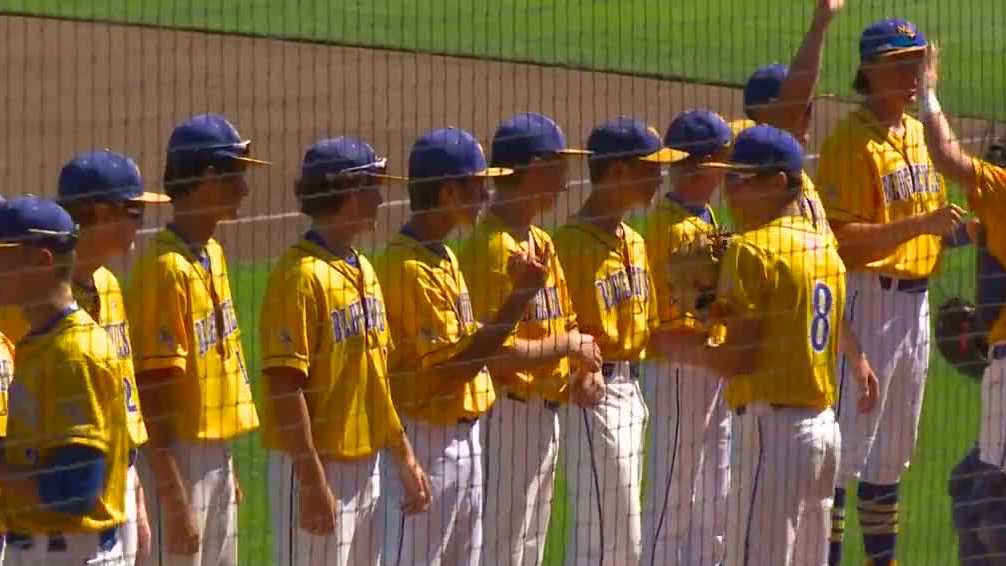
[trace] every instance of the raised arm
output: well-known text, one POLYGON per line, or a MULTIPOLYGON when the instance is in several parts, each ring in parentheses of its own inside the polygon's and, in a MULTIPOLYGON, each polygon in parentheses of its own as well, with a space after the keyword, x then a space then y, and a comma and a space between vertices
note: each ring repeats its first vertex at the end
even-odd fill
POLYGON ((920 79, 923 89, 920 105, 920 117, 925 127, 925 139, 931 159, 939 172, 970 191, 976 186, 976 180, 972 157, 961 147, 938 101, 936 93, 938 81, 938 46, 931 43, 926 52, 925 62, 920 68, 920 79))

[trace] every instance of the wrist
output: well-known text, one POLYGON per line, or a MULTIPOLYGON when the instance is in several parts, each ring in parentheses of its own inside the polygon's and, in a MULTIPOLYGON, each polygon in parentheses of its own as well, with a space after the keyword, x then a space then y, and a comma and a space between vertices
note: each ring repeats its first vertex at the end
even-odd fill
POLYGON ((920 99, 920 113, 924 116, 928 116, 942 113, 942 109, 934 88, 928 86, 920 99))
POLYGON ((323 464, 317 454, 305 454, 305 455, 293 457, 293 468, 294 474, 300 484, 316 484, 322 482, 325 476, 323 464))

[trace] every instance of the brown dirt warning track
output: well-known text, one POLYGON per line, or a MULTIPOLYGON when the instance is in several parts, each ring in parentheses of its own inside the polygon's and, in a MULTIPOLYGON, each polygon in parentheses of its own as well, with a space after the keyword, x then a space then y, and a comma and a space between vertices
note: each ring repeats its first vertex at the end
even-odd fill
MULTIPOLYGON (((291 189, 305 147, 324 136, 353 135, 365 139, 390 158, 390 171, 403 174, 409 145, 421 131, 451 124, 471 130, 487 144, 495 126, 508 115, 529 110, 544 112, 562 124, 572 145, 582 144, 592 125, 619 114, 638 116, 663 131, 674 115, 687 108, 708 107, 731 119, 742 116, 739 89, 569 69, 402 52, 54 19, 0 16, 0 195, 29 193, 53 195, 60 165, 79 151, 106 146, 136 157, 150 186, 156 188, 163 166, 163 149, 173 125, 188 116, 209 111, 225 114, 252 140, 255 155, 275 161, 274 167, 251 174, 252 193, 242 211, 243 221, 225 227, 221 238, 232 260, 274 258, 304 228, 291 189)), ((373 244, 377 244, 399 226, 408 210, 403 187, 390 187, 373 244)), ((849 104, 826 99, 816 105, 813 140, 820 140, 849 104)), ((547 224, 559 221, 583 194, 583 184, 576 183, 547 224)), ((963 137, 981 138, 986 124, 972 120, 960 125, 963 137)), ((151 210, 147 222, 150 227, 165 223, 167 210, 151 210)), ((573 178, 585 177, 581 168, 573 178)))

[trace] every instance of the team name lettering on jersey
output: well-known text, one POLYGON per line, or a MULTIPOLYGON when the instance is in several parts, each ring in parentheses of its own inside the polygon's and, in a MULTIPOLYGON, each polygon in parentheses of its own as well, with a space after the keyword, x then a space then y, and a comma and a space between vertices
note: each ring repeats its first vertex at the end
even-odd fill
POLYGON ((385 329, 386 322, 384 302, 375 297, 367 296, 362 303, 358 300, 351 303, 344 308, 333 310, 330 314, 334 340, 337 344, 349 338, 359 336, 367 329, 375 329, 381 331, 385 329))
POLYGON ((129 340, 127 327, 125 322, 107 324, 103 327, 110 338, 116 349, 116 353, 120 359, 131 357, 131 349, 129 340))
POLYGON ((462 323, 467 325, 475 322, 473 307, 468 293, 461 293, 458 297, 456 303, 456 307, 462 323))
POLYGON ((200 355, 204 354, 215 344, 232 335, 238 328, 236 315, 231 300, 225 300, 218 308, 223 325, 222 333, 217 329, 217 312, 215 311, 195 322, 195 329, 200 355))
POLYGON ((647 298, 649 294, 647 271, 634 266, 629 266, 628 271, 620 270, 612 273, 602 279, 597 280, 593 283, 600 293, 603 301, 605 310, 609 310, 629 300, 633 297, 647 298))
POLYGON ((529 304, 522 319, 524 321, 544 321, 562 318, 563 314, 558 289, 554 287, 548 287, 541 290, 537 293, 529 304))
POLYGON ((882 184, 885 202, 890 203, 908 199, 915 194, 940 193, 941 189, 938 176, 931 171, 929 164, 912 164, 882 177, 882 184))

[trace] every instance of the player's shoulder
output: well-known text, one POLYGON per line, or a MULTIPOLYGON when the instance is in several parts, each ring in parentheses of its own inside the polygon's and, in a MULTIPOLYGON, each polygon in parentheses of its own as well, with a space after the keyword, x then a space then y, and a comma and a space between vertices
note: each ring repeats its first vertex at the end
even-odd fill
POLYGON ((868 110, 862 107, 851 110, 839 120, 824 139, 821 150, 821 159, 855 148, 866 145, 877 136, 876 129, 872 127, 871 123, 874 119, 868 110))
POLYGON ((269 277, 270 287, 276 286, 283 287, 313 280, 317 278, 319 269, 328 266, 325 262, 302 247, 298 243, 288 248, 277 260, 271 269, 269 277))
POLYGON ((104 266, 100 266, 93 274, 93 280, 96 290, 100 297, 105 297, 111 294, 121 294, 121 285, 116 275, 111 270, 104 266))
POLYGON ((119 358, 116 348, 108 334, 90 315, 80 309, 67 317, 66 321, 53 330, 49 340, 44 335, 38 338, 44 342, 47 354, 68 360, 86 360, 104 366, 114 365, 113 361, 119 358))
POLYGON ((644 239, 641 233, 633 226, 626 222, 622 222, 621 225, 624 239, 627 245, 634 246, 644 244, 644 239))
POLYGON ((156 278, 170 274, 190 276, 193 271, 193 266, 186 256, 185 251, 177 241, 177 237, 165 228, 152 239, 140 254, 134 266, 131 279, 139 279, 156 278))

